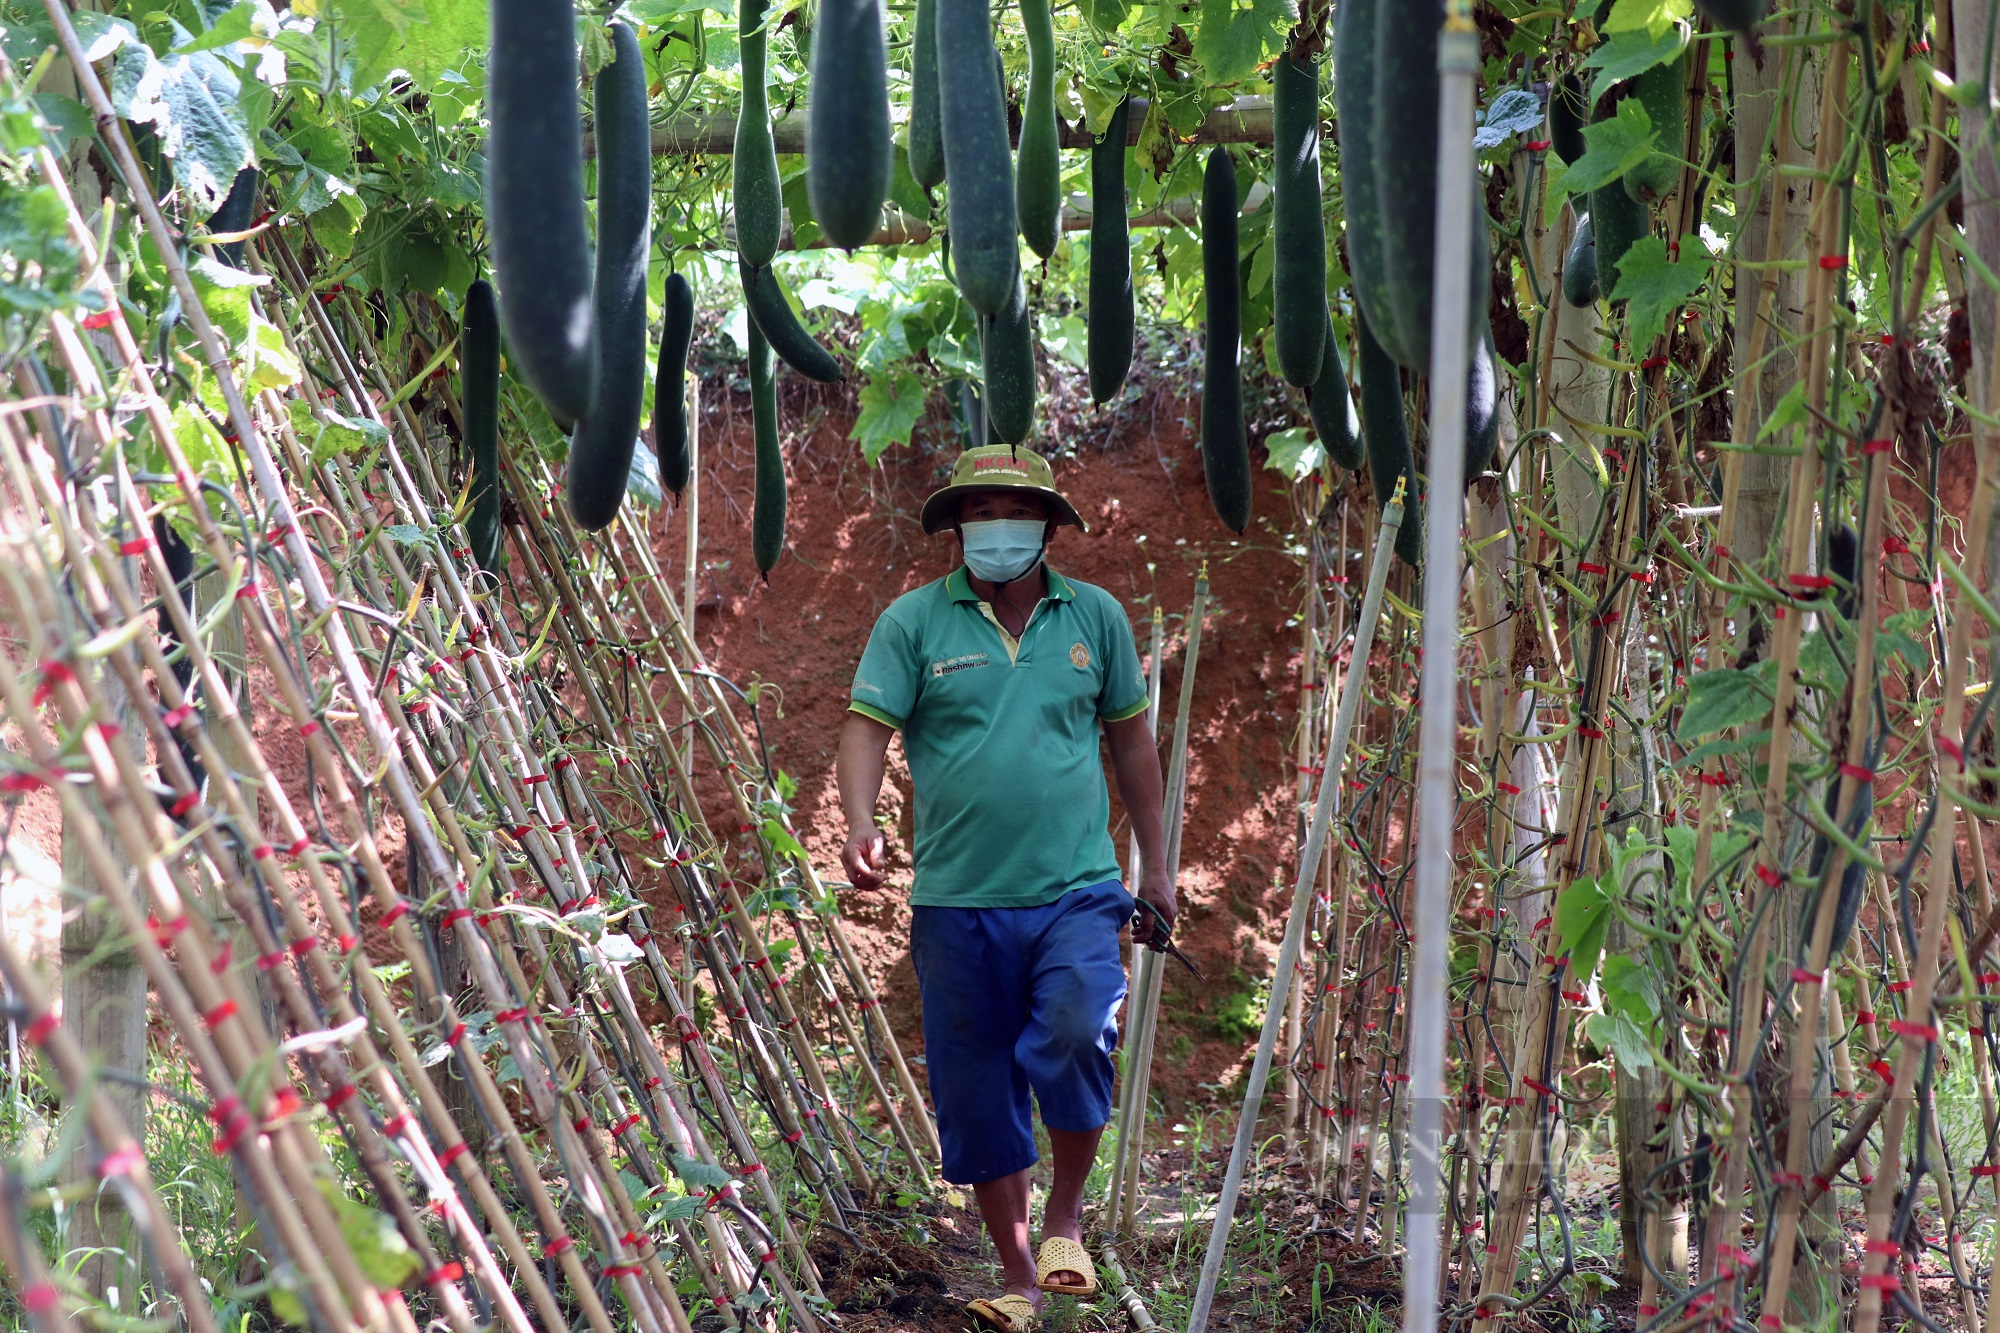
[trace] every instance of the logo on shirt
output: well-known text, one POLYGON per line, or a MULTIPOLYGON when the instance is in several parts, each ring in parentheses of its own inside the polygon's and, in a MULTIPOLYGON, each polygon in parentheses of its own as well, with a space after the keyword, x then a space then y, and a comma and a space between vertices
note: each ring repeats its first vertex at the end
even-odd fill
POLYGON ((1069 651, 1069 657, 1074 667, 1080 670, 1088 669, 1091 661, 1090 654, 1085 644, 1077 641, 1069 651))
POLYGON ((931 662, 930 667, 931 676, 938 678, 961 671, 989 665, 989 655, 983 651, 931 662))
POLYGON ((857 676, 851 688, 856 692, 866 692, 877 695, 884 695, 884 690, 882 686, 857 676))

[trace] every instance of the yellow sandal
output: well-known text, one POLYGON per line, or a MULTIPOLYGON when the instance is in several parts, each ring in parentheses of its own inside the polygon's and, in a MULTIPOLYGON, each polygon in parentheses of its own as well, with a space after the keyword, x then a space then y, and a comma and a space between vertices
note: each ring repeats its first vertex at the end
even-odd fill
POLYGON ((965 1310, 986 1327, 1000 1333, 1025 1333, 1034 1326, 1038 1315, 1031 1302, 1024 1296, 1010 1293, 991 1299, 977 1299, 966 1303, 965 1310))
POLYGON ((1037 1286, 1043 1291, 1055 1294, 1083 1297, 1094 1295, 1098 1289, 1093 1263, 1087 1250, 1077 1241, 1062 1236, 1051 1236, 1044 1239, 1037 1253, 1037 1286), (1080 1275, 1081 1283, 1067 1284, 1051 1282, 1051 1274, 1068 1272, 1080 1275))

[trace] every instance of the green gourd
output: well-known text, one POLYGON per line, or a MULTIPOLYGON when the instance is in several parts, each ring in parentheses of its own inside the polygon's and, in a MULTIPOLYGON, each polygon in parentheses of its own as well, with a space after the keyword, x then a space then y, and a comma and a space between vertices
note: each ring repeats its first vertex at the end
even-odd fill
POLYGON ((772 263, 781 242, 783 219, 782 187, 770 125, 766 67, 768 37, 764 24, 764 0, 739 0, 738 19, 742 91, 732 153, 732 193, 738 258, 757 269, 772 263))
POLYGON ((935 189, 946 177, 940 121, 939 92, 935 13, 937 0, 917 0, 913 32, 907 151, 909 165, 913 178, 926 192, 935 189))
POLYGON ((1092 400, 1099 405, 1115 397, 1125 384, 1133 354, 1135 318, 1126 194, 1126 173, 1130 98, 1121 101, 1111 115, 1105 134, 1094 141, 1091 151, 1091 221, 1088 290, 1087 359, 1092 400))
POLYGON ((1614 182, 1591 193, 1590 214, 1594 238, 1596 278, 1602 294, 1608 299, 1617 287, 1619 264, 1632 244, 1650 233, 1651 221, 1647 206, 1631 197, 1618 182, 1614 182))
POLYGON ((1360 419, 1348 384, 1337 335, 1327 312, 1321 369, 1313 384, 1305 389, 1310 418, 1317 436, 1331 461, 1337 466, 1351 471, 1360 468, 1364 460, 1360 419))
POLYGON ((1241 294, 1239 231, 1239 199, 1235 166, 1225 146, 1211 148, 1205 167, 1201 205, 1201 236, 1206 314, 1204 373, 1202 387, 1201 451, 1209 496, 1218 518, 1234 533, 1246 531, 1251 513, 1251 480, 1240 376, 1241 294))
POLYGON ((584 198, 575 16, 571 0, 492 0, 487 68, 489 133, 486 148, 486 225, 501 314, 514 368, 559 419, 575 422, 589 409, 595 376, 591 254, 584 198))
POLYGON ((1024 277, 1017 273, 1015 297, 1000 314, 980 317, 985 409, 992 442, 1019 444, 1032 432, 1036 399, 1036 377, 1034 355, 1034 326, 1024 277))
POLYGON ((1297 56, 1285 52, 1274 62, 1271 74, 1273 86, 1274 168, 1271 200, 1273 260, 1272 288, 1275 349, 1280 371, 1289 383, 1303 387, 1314 382, 1322 370, 1327 319, 1326 300, 1327 268, 1320 165, 1320 83, 1318 55, 1297 56))
POLYGON ((844 375, 837 361, 799 322, 790 305, 784 287, 773 268, 753 268, 739 261, 738 270, 751 322, 776 354, 797 371, 814 380, 827 383, 839 382, 844 375))
POLYGON ((1695 6, 1720 29, 1742 33, 1750 33, 1762 19, 1769 7, 1769 0, 1695 0, 1695 6))
POLYGON ((1413 568, 1421 568, 1423 555, 1423 512, 1419 497, 1398 366, 1376 342, 1364 311, 1357 321, 1357 367, 1360 390, 1360 412, 1372 487, 1378 506, 1386 506, 1396 488, 1398 478, 1404 479, 1404 518, 1395 543, 1396 555, 1413 568))
POLYGON ((1574 235, 1565 257, 1562 284, 1564 299, 1572 306, 1579 309, 1591 306, 1601 297, 1594 226, 1589 212, 1578 215, 1574 235))
POLYGON ((1650 118, 1655 133, 1653 153, 1627 171, 1621 179, 1625 190, 1637 201, 1650 203, 1666 197, 1678 184, 1682 173, 1680 158, 1684 145, 1686 122, 1685 74, 1687 57, 1684 51, 1680 58, 1651 67, 1634 77, 1631 96, 1636 97, 1650 118))
POLYGON ((676 271, 666 278, 663 293, 662 337, 655 378, 654 435, 662 483, 674 495, 682 494, 690 478, 691 459, 687 407, 686 376, 694 325, 695 310, 691 288, 685 277, 676 271))
POLYGON ((993 45, 987 0, 936 0, 939 90, 953 264, 959 290, 969 305, 980 314, 998 314, 1012 298, 1019 262, 1013 165, 1005 102, 996 68, 999 58, 993 45))
POLYGON ((1054 94, 1056 55, 1049 0, 1019 0, 1029 54, 1027 88, 1023 103, 1016 164, 1017 215, 1021 237, 1036 255, 1045 260, 1053 254, 1061 235, 1060 156, 1054 94))
MULTIPOLYGON (((237 173, 225 198, 208 220, 207 229, 211 234, 229 234, 243 232, 251 227, 261 174, 256 167, 244 167, 237 173)), ((245 241, 238 240, 220 243, 215 247, 218 258, 228 266, 240 268, 245 241)))
POLYGON ((808 195, 815 218, 830 241, 849 252, 865 244, 875 235, 890 187, 894 162, 888 91, 887 54, 883 0, 820 0, 812 48, 806 146, 808 195))
POLYGON ((1435 265, 1439 75, 1438 44, 1444 18, 1444 0, 1405 0, 1384 10, 1375 32, 1374 99, 1374 176, 1381 212, 1382 269, 1387 297, 1387 319, 1368 311, 1380 345, 1401 364, 1419 372, 1429 370, 1432 298, 1435 265))
POLYGON ((755 456, 755 471, 752 534, 754 559, 757 568, 766 578, 775 566, 785 545, 787 495, 784 462, 780 445, 775 370, 771 346, 753 323, 748 333, 748 355, 755 456))
POLYGON ((596 372, 591 403, 571 436, 564 491, 572 518, 587 531, 609 525, 621 506, 643 415, 647 345, 647 274, 651 250, 652 163, 646 69, 636 35, 628 24, 618 20, 609 26, 614 58, 597 72, 594 83, 598 161, 598 239, 595 280, 596 372))
MULTIPOLYGON (((1385 16, 1392 15, 1391 0, 1342 0, 1335 13, 1335 90, 1346 247, 1357 304, 1392 345, 1395 338, 1390 312, 1383 235, 1385 220, 1376 173, 1376 82, 1374 76, 1376 36, 1385 16)), ((1389 346, 1393 355, 1401 348, 1389 346)))
POLYGON ((1500 418, 1500 365, 1489 321, 1481 318, 1468 375, 1465 451, 1463 477, 1467 486, 1490 466, 1498 443, 1500 418))
POLYGON ((472 466, 471 508, 466 527, 472 554, 480 569, 497 570, 501 549, 502 485, 498 441, 500 376, 500 337, 494 289, 482 278, 471 283, 465 297, 460 340, 461 407, 465 442, 472 466))
POLYGON ((1583 131, 1588 119, 1587 93, 1580 77, 1572 71, 1560 76, 1551 92, 1548 113, 1551 147, 1558 158, 1566 164, 1573 164, 1588 150, 1583 131))

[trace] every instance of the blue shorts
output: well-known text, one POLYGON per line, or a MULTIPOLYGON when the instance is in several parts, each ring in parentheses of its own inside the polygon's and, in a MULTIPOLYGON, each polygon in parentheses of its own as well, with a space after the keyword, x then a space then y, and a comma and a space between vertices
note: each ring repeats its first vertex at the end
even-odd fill
POLYGON ((1047 1127, 1083 1133, 1103 1127, 1111 1116, 1117 1010, 1127 990, 1118 933, 1133 913, 1133 899, 1117 880, 1071 891, 1051 904, 1025 908, 913 907, 912 953, 920 988, 927 1068, 943 1152, 943 1174, 949 1182, 970 1186, 1026 1169, 1038 1160, 1030 1109, 1031 1089, 1047 1127))

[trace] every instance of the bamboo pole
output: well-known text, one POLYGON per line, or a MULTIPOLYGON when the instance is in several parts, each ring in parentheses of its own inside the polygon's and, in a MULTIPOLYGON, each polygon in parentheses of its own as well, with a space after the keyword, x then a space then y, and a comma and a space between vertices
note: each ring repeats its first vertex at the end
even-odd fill
POLYGON ((1344 680, 1333 739, 1323 764, 1305 848, 1274 973, 1274 993, 1267 1008, 1199 1280, 1186 1333, 1203 1333, 1213 1304, 1244 1172, 1256 1132, 1257 1122, 1284 1009, 1279 999, 1276 979, 1288 975, 1298 958, 1321 852, 1337 805, 1347 742, 1366 687, 1366 665, 1385 590, 1391 549, 1403 519, 1401 482, 1384 511, 1366 593, 1357 623, 1353 663, 1344 680))
MULTIPOLYGON (((1137 998, 1132 1025, 1131 1052, 1119 1109, 1111 1199, 1113 1211, 1108 1234, 1115 1240, 1127 1233, 1136 1220, 1158 1008, 1163 982, 1164 955, 1149 949, 1141 952, 1134 984, 1137 998)), ((1166 859, 1170 879, 1177 882, 1185 808, 1190 720, 1208 593, 1206 562, 1199 568, 1188 618, 1183 670, 1167 779, 1166 859)))

